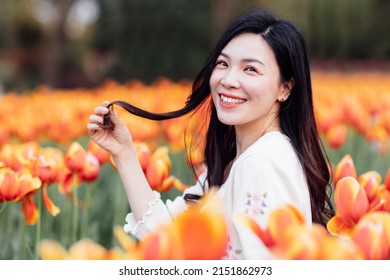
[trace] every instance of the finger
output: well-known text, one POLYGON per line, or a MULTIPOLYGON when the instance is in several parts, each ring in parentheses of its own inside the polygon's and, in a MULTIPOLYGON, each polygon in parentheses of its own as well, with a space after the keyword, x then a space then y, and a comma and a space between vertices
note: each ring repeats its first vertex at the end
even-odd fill
POLYGON ((105 100, 104 102, 103 100, 102 106, 106 107, 111 103, 107 100, 105 100))
POLYGON ((90 115, 89 117, 89 121, 90 123, 103 124, 103 116, 95 115, 90 115))
POLYGON ((92 131, 93 130, 95 131, 100 130, 104 130, 100 125, 93 123, 88 123, 87 126, 88 131, 92 131))
POLYGON ((108 113, 109 113, 109 109, 107 107, 101 106, 99 106, 94 109, 94 113, 97 115, 104 115, 108 113))

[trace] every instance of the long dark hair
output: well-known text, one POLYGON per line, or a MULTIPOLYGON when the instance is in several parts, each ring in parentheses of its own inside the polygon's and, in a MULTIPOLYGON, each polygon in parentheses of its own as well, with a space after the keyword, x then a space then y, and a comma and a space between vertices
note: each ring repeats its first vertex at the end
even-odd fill
MULTIPOLYGON (((290 22, 278 19, 268 12, 258 10, 254 10, 240 17, 224 32, 209 56, 203 67, 193 82, 192 90, 183 108, 176 111, 159 114, 148 112, 122 101, 115 101, 111 104, 119 105, 131 113, 141 117, 156 120, 163 120, 180 117, 201 107, 206 101, 210 102, 211 112, 208 125, 204 153, 204 158, 207 169, 207 184, 212 187, 220 187, 223 183, 225 170, 229 163, 236 157, 236 143, 234 127, 226 125, 220 122, 217 116, 216 109, 211 100, 209 81, 218 57, 225 46, 235 37, 244 33, 253 33, 263 37, 272 49, 275 55, 280 71, 281 81, 287 81, 293 78, 295 83, 287 100, 282 103, 279 114, 281 128, 284 134, 288 136, 304 170, 310 193, 312 217, 313 222, 325 225, 327 221, 333 214, 333 209, 330 199, 330 174, 325 153, 319 137, 315 121, 313 106, 310 69, 304 40, 299 30, 290 22)), ((106 118, 106 124, 110 127, 109 118, 106 118)))

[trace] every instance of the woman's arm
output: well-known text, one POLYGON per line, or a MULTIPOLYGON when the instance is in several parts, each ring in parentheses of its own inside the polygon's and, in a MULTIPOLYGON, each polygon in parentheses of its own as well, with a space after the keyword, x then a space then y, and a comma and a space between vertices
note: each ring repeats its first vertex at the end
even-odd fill
POLYGON ((149 202, 153 200, 155 196, 141 168, 133 143, 132 137, 126 125, 118 116, 115 111, 108 109, 109 101, 104 101, 101 106, 96 107, 93 114, 89 117, 89 122, 87 126, 88 132, 92 140, 110 153, 117 167, 130 205, 136 221, 141 220, 143 215, 148 209, 149 202), (103 128, 103 116, 109 113, 111 120, 115 126, 114 130, 103 128))

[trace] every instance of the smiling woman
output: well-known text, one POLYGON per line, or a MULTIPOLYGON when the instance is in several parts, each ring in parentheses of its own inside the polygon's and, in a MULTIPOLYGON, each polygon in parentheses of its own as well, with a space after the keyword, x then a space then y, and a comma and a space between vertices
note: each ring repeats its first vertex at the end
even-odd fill
POLYGON ((240 17, 224 32, 193 84, 192 90, 183 109, 166 113, 158 114, 145 111, 123 101, 104 101, 89 118, 88 130, 92 140, 111 153, 123 183, 132 211, 126 218, 125 230, 141 239, 160 224, 172 221, 175 217, 212 190, 216 190, 225 211, 229 236, 225 259, 256 259, 273 257, 267 247, 246 228, 231 219, 234 214, 247 214, 263 228, 267 226, 270 213, 275 209, 287 205, 293 205, 303 214, 307 224, 316 223, 325 224, 333 212, 328 191, 330 177, 327 163, 317 131, 313 110, 310 71, 304 41, 298 29, 290 22, 278 19, 265 11, 254 10, 240 17), (154 120, 162 120, 175 118, 200 109, 204 104, 209 105, 208 127, 205 139, 204 159, 205 171, 198 178, 196 185, 187 189, 173 201, 162 202, 159 193, 153 192, 142 172, 130 131, 112 108, 114 104, 120 105, 132 114, 154 120))

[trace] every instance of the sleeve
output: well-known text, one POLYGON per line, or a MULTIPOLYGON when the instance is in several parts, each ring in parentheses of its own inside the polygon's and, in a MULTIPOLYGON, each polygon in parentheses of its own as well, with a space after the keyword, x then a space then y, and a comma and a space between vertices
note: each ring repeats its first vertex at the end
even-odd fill
MULTIPOLYGON (((235 187, 232 196, 232 214, 238 213, 242 213, 247 215, 259 224, 261 228, 265 229, 268 223, 269 215, 272 211, 288 203, 297 206, 298 209, 303 210, 299 203, 301 195, 298 193, 305 187, 291 170, 296 170, 296 166, 290 166, 289 160, 276 160, 274 155, 261 155, 260 160, 258 155, 252 155, 246 159, 238 166, 233 175, 233 183, 235 187)), ((237 236, 237 243, 241 249, 242 253, 241 257, 245 259, 272 259, 274 257, 270 251, 261 241, 257 236, 246 227, 233 222, 233 226, 237 236)))
POLYGON ((155 198, 150 202, 149 202, 147 211, 144 213, 142 219, 136 222, 132 212, 126 215, 124 228, 125 232, 129 233, 133 235, 139 239, 141 239, 147 234, 155 229, 158 225, 171 222, 178 214, 187 210, 188 206, 184 198, 185 194, 193 194, 203 196, 203 190, 201 182, 200 184, 201 177, 197 183, 197 184, 185 190, 182 195, 177 197, 173 200, 168 200, 164 203, 161 198, 160 193, 155 191, 155 198))

